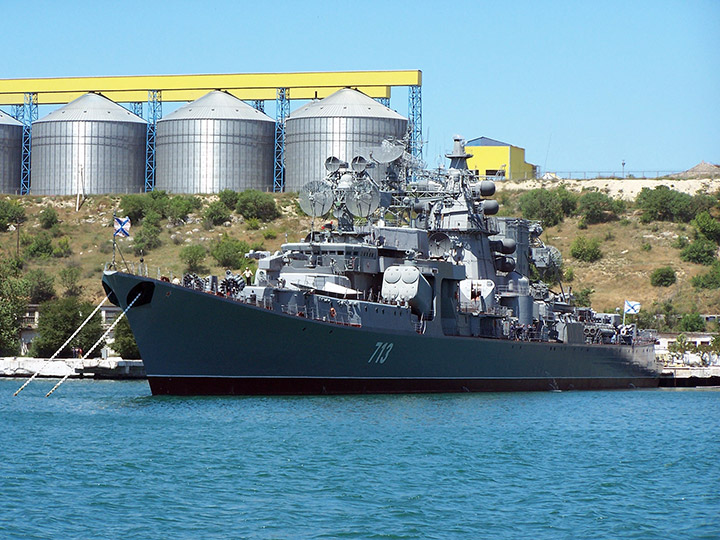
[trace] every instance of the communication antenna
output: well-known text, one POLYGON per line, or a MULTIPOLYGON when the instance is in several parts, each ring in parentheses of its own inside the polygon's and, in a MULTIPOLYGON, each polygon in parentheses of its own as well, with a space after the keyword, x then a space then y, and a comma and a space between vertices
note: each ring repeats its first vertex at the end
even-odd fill
POLYGON ((344 200, 347 210, 356 217, 365 218, 369 217, 379 207, 380 201, 380 193, 374 184, 368 180, 360 180, 355 182, 351 185, 350 189, 346 191, 344 200))
POLYGON ((402 157, 405 151, 405 147, 402 145, 393 143, 387 140, 382 143, 380 147, 377 147, 370 150, 370 156, 372 160, 382 164, 390 163, 402 157))
MULTIPOLYGON (((314 226, 315 218, 325 215, 331 208, 334 202, 334 192, 331 184, 325 181, 311 181, 304 185, 299 194, 299 202, 300 206, 304 212, 312 217, 311 233, 314 233, 314 226)), ((326 161, 326 169, 329 162, 331 158, 326 161)))

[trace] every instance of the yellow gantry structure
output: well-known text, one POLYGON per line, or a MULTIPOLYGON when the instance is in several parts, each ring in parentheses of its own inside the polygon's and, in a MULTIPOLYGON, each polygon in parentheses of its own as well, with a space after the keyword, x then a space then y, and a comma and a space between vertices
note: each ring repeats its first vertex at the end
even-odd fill
POLYGON ((402 70, 398 71, 370 71, 222 74, 87 77, 7 79, 0 79, 0 105, 24 105, 25 94, 36 94, 38 105, 65 104, 89 92, 97 92, 116 102, 124 103, 143 102, 148 99, 148 91, 160 91, 162 102, 181 102, 192 101, 213 90, 223 90, 243 100, 276 100, 278 89, 287 89, 287 98, 304 100, 325 97, 342 88, 349 87, 354 88, 374 98, 390 98, 392 86, 419 86, 423 83, 421 70, 402 70))

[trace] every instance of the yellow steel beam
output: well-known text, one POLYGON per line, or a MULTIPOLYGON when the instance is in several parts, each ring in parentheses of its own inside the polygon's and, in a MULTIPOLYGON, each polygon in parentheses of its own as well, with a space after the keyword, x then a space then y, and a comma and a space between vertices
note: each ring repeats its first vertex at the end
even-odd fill
POLYGON ((89 91, 99 92, 116 101, 146 101, 148 90, 161 90, 163 101, 189 101, 211 90, 218 89, 228 90, 242 99, 275 99, 275 88, 290 88, 290 99, 308 99, 316 96, 323 97, 342 87, 355 87, 373 97, 389 97, 391 86, 421 85, 422 73, 418 70, 396 71, 320 72, 294 73, 173 75, 143 76, 89 77, 27 79, 0 79, 0 103, 7 105, 22 103, 22 94, 30 92, 38 93, 39 104, 65 103, 89 91))
MULTIPOLYGON (((181 102, 192 101, 208 93, 211 89, 204 89, 200 90, 163 90, 161 97, 163 102, 181 102)), ((226 91, 242 100, 276 100, 276 89, 232 89, 226 91)), ((132 91, 110 91, 100 92, 107 98, 119 103, 140 102, 147 101, 148 95, 146 90, 134 90, 132 91)), ((85 94, 87 92, 53 92, 49 93, 38 93, 38 104, 42 105, 59 104, 65 104, 85 94)), ((290 88, 290 98, 306 100, 325 97, 343 87, 325 87, 317 89, 305 88, 290 88)), ((389 98, 391 94, 390 87, 361 87, 354 87, 372 98, 389 98)), ((24 94, 14 93, 0 94, 0 105, 21 105, 24 101, 24 94)))

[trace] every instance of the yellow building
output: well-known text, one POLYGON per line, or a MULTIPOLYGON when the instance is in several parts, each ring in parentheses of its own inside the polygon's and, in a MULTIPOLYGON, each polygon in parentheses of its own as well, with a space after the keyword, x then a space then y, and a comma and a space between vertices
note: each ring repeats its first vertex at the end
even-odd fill
POLYGON ((480 137, 466 142, 465 151, 473 156, 467 160, 468 169, 475 170, 478 175, 493 176, 499 175, 512 180, 530 178, 536 178, 538 166, 525 162, 525 149, 492 139, 485 137, 480 137))

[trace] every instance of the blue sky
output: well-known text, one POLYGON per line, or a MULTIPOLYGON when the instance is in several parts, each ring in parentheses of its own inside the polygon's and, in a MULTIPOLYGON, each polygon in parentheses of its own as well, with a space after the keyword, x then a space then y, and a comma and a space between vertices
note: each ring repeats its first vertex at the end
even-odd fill
MULTIPOLYGON (((203 73, 415 69, 423 70, 423 132, 427 165, 436 166, 440 155, 450 150, 454 133, 467 138, 487 136, 526 148, 527 160, 551 171, 619 171, 623 159, 629 171, 679 171, 703 161, 720 162, 720 0, 691 1, 515 2, 460 1, 448 2, 413 1, 251 2, 230 1, 196 2, 96 1, 34 2, 0 1, 2 16, 0 78, 203 73)), ((405 115, 407 111, 407 92, 396 88, 390 105, 405 115)))

